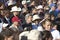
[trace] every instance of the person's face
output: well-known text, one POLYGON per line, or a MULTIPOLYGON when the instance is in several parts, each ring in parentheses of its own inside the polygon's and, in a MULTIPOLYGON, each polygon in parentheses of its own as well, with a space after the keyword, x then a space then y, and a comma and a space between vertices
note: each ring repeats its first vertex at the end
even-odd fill
POLYGON ((0 9, 4 9, 4 5, 1 5, 0 9))
POLYGON ((51 29, 51 22, 47 21, 46 21, 44 25, 45 30, 46 30, 50 31, 51 29))
POLYGON ((54 20, 56 18, 53 16, 51 16, 51 20, 54 20))
POLYGON ((58 10, 60 10, 60 4, 58 7, 58 10))
POLYGON ((37 13, 37 10, 35 9, 31 12, 36 13, 37 13))
POLYGON ((7 39, 9 40, 13 40, 13 36, 11 36, 7 39))
POLYGON ((18 12, 13 12, 13 15, 16 16, 20 13, 18 12))
POLYGON ((60 17, 60 13, 56 16, 58 16, 59 19, 60 17))
POLYGON ((50 19, 50 15, 46 14, 44 17, 44 18, 49 19, 50 19))
POLYGON ((9 17, 9 13, 4 15, 7 17, 9 17))
POLYGON ((19 21, 18 23, 17 21, 13 23, 14 25, 18 26, 19 25, 19 21))
POLYGON ((46 38, 46 40, 52 40, 52 38, 46 38))
POLYGON ((5 37, 5 39, 3 40, 13 40, 13 36, 9 36, 11 37, 5 37))
POLYGON ((34 0, 31 4, 31 5, 35 5, 35 1, 34 0))
POLYGON ((3 13, 5 13, 3 9, 1 12, 2 17, 3 16, 5 16, 5 14, 3 13))
POLYGON ((55 9, 55 7, 53 5, 51 9, 54 11, 55 9))
POLYGON ((32 16, 29 16, 28 19, 27 19, 30 24, 32 21, 32 16))

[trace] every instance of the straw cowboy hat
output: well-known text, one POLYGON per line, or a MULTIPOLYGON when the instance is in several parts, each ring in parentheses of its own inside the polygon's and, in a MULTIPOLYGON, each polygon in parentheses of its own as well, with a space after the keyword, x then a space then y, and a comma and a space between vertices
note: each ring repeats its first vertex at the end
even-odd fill
POLYGON ((12 7, 10 12, 12 12, 19 11, 17 12, 21 11, 21 8, 16 6, 15 6, 13 7, 12 7))
POLYGON ((34 15, 32 21, 34 21, 38 19, 39 19, 41 18, 37 15, 34 15))

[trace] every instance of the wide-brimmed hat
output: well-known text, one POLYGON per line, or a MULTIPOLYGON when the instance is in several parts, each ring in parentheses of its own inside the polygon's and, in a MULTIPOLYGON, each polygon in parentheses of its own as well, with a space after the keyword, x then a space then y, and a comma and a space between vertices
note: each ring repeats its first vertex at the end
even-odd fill
POLYGON ((34 15, 32 21, 34 21, 38 19, 39 19, 41 18, 37 15, 34 15))
POLYGON ((12 7, 10 12, 12 12, 19 11, 17 12, 21 11, 21 8, 16 6, 15 6, 13 7, 12 7))

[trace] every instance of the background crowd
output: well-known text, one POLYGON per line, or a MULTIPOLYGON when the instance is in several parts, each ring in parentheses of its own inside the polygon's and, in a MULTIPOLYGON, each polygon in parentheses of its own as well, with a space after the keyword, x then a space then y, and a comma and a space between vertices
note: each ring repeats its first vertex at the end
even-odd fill
POLYGON ((0 40, 60 40, 60 0, 0 0, 0 40))

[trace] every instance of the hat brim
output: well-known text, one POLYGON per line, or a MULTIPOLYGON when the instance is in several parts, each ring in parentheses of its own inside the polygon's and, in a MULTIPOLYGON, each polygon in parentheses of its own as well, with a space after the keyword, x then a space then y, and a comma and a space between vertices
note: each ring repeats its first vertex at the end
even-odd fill
POLYGON ((12 10, 9 12, 17 12, 15 11, 19 12, 22 10, 12 10))
POLYGON ((38 20, 42 20, 40 18, 38 19, 31 20, 33 21, 38 20))

